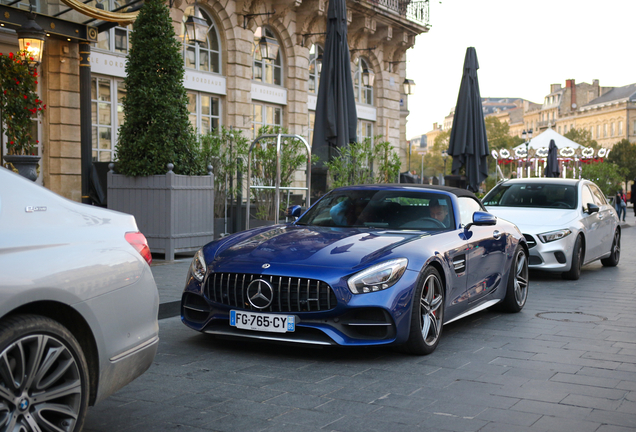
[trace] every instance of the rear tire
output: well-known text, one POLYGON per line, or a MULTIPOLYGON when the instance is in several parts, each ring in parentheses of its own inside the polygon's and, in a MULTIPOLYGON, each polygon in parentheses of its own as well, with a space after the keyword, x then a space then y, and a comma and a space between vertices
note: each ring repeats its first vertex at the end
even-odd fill
POLYGON ((562 278, 568 280, 578 280, 580 277, 582 264, 584 257, 584 252, 583 248, 582 239, 580 235, 576 238, 575 245, 574 245, 572 258, 571 263, 571 267, 569 271, 562 273, 562 278))
POLYGON ((616 229, 612 245, 611 250, 610 256, 601 260, 602 265, 609 267, 614 267, 618 265, 620 258, 620 246, 621 234, 619 230, 620 229, 616 229))
POLYGON ((81 348, 74 336, 64 327, 54 320, 38 315, 16 315, 4 319, 0 325, 0 430, 40 431, 57 430, 67 432, 80 431, 83 426, 88 406, 89 381, 86 361, 81 348))
POLYGON ((529 282, 528 255, 522 246, 518 245, 515 251, 511 267, 506 291, 506 295, 502 303, 502 310, 506 312, 515 313, 521 311, 525 304, 527 299, 529 282))
POLYGON ((409 338, 404 347, 407 352, 417 355, 427 355, 433 352, 437 346, 442 333, 444 312, 445 289, 441 281, 441 277, 436 269, 432 267, 429 267, 423 272, 422 283, 415 291, 413 300, 409 338))

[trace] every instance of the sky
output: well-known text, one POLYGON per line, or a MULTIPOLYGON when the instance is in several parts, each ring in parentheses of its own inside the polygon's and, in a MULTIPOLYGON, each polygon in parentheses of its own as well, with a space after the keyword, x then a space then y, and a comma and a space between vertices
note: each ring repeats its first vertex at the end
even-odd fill
POLYGON ((601 86, 621 86, 636 83, 636 55, 634 51, 635 36, 636 0, 531 0, 430 0, 430 30, 416 37, 415 46, 406 52, 407 77, 416 83, 415 93, 409 97, 409 115, 407 119, 407 140, 433 130, 433 122, 441 124, 456 102, 462 75, 463 64, 467 47, 475 47, 479 64, 478 77, 481 97, 500 97, 523 98, 539 104, 550 91, 550 84, 559 83, 564 87, 566 78, 589 83, 598 78, 601 86))

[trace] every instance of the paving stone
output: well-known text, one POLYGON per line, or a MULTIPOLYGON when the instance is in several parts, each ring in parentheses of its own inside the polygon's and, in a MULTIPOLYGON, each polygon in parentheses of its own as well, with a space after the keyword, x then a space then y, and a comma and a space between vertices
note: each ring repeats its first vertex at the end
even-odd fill
POLYGON ((581 432, 593 432, 597 430, 601 424, 595 422, 576 420, 569 418, 562 418, 550 416, 543 416, 532 426, 540 429, 544 428, 547 430, 561 431, 562 430, 575 430, 581 432))
POLYGON ((531 426, 539 420, 543 415, 532 413, 528 413, 510 410, 505 410, 493 408, 488 408, 479 413, 476 418, 482 420, 490 421, 499 424, 526 426, 531 426))
MULTIPOLYGON (((511 410, 553 416, 563 417, 573 419, 577 419, 586 418, 592 413, 593 409, 587 408, 577 407, 533 400, 523 399, 509 409, 511 410)), ((594 421, 593 417, 591 420, 594 421)))

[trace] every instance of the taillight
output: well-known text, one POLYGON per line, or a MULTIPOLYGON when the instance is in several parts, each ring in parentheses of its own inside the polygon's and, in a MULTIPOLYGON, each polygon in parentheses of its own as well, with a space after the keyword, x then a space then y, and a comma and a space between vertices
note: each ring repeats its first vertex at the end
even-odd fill
POLYGON ((152 261, 151 253, 146 239, 144 235, 140 232, 127 232, 125 236, 126 241, 134 247, 147 262, 150 265, 152 261))

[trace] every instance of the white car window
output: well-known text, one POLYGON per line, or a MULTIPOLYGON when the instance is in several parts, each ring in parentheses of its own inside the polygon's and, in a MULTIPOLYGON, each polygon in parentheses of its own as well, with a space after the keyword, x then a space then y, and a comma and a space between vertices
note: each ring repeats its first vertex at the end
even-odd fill
POLYGON ((588 211, 588 204, 595 204, 595 201, 593 195, 588 186, 589 185, 583 185, 582 192, 582 204, 581 202, 584 211, 588 211))
POLYGON ((473 199, 469 197, 458 197, 459 208, 460 218, 460 225, 464 226, 472 222, 473 218, 473 213, 476 211, 482 211, 482 208, 478 202, 473 199))
POLYGON ((596 204, 600 207, 607 204, 605 197, 598 187, 595 185, 590 184, 589 186, 592 192, 595 199, 595 204, 596 204))

